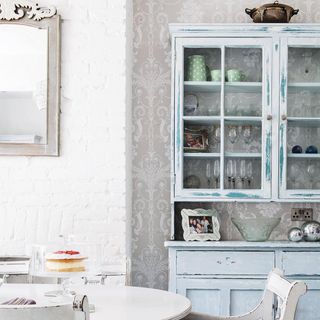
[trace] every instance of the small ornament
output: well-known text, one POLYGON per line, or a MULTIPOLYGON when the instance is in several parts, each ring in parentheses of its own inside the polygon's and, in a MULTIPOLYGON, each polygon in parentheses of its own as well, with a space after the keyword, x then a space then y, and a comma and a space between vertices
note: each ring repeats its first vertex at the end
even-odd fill
POLYGON ((291 228, 288 233, 288 239, 293 242, 298 242, 302 240, 303 240, 303 233, 301 229, 296 227, 292 228, 291 228))
POLYGON ((305 240, 311 242, 320 241, 320 223, 316 221, 309 221, 311 222, 306 222, 306 223, 302 225, 301 229, 303 233, 304 237, 305 240))
POLYGON ((317 147, 316 147, 312 145, 308 147, 307 146, 306 153, 309 154, 317 154, 318 152, 318 151, 317 147))
POLYGON ((297 145, 292 148, 292 153, 297 154, 304 152, 303 151, 301 146, 297 145))

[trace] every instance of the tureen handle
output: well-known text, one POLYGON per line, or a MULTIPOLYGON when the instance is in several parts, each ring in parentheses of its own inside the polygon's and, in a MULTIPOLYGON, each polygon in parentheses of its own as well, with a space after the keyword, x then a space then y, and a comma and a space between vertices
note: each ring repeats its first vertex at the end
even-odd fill
POLYGON ((248 15, 251 15, 252 10, 248 8, 246 8, 245 11, 248 15))
POLYGON ((300 9, 297 9, 293 10, 286 10, 287 16, 287 22, 289 23, 290 20, 292 16, 298 14, 299 10, 300 9))

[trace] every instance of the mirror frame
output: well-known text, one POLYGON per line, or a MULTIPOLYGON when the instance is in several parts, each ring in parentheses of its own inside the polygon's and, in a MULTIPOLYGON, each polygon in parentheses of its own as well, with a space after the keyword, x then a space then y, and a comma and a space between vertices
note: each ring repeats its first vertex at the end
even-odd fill
POLYGON ((53 7, 39 7, 39 5, 28 0, 14 1, 16 0, 0 0, 0 27, 4 24, 12 24, 21 25, 48 30, 48 50, 47 95, 47 144, 29 144, 7 143, 0 143, 0 155, 37 156, 59 156, 59 140, 60 118, 60 99, 61 77, 61 45, 60 32, 61 20, 60 16, 56 14, 56 9, 53 7))

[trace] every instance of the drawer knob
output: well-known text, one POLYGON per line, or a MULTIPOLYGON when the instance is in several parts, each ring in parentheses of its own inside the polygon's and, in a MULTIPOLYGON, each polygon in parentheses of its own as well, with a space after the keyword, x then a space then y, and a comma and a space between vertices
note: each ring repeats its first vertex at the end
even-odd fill
POLYGON ((231 257, 227 257, 226 256, 225 261, 218 260, 217 263, 218 264, 222 265, 223 264, 227 265, 231 265, 236 263, 236 261, 232 260, 231 257))

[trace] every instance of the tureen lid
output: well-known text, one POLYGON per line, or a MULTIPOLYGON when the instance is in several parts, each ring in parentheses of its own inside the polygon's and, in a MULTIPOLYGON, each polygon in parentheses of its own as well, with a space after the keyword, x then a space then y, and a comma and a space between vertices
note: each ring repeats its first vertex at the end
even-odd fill
POLYGON ((279 8, 290 9, 288 8, 293 9, 291 6, 284 4, 278 2, 280 1, 276 0, 274 1, 276 2, 272 3, 265 4, 258 8, 254 8, 257 9, 264 9, 277 7, 279 8))

